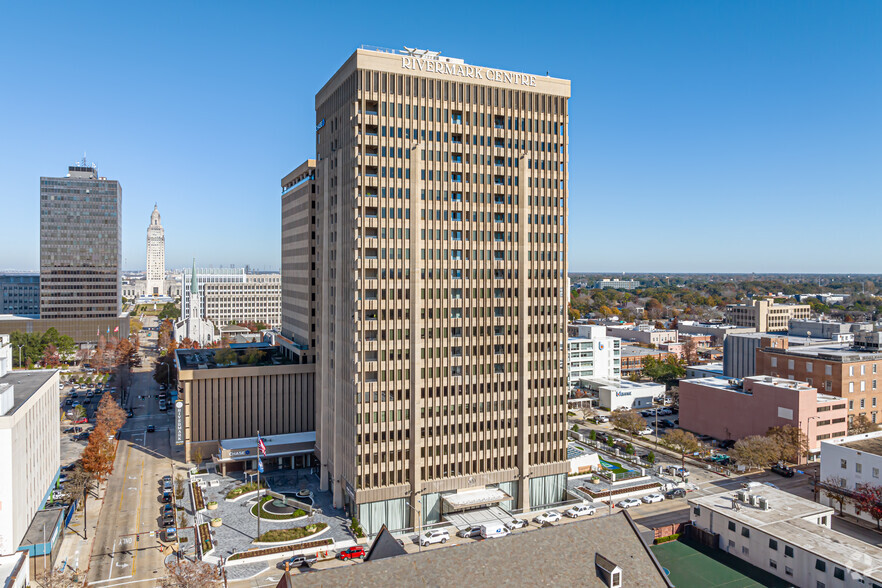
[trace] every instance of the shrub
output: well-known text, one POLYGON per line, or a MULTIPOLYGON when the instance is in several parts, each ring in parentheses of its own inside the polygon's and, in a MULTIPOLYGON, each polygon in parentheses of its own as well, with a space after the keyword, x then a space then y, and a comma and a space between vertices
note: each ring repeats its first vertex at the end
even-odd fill
MULTIPOLYGON (((305 516, 307 513, 301 509, 296 509, 292 514, 281 514, 269 513, 263 508, 262 508, 265 503, 275 499, 271 496, 261 497, 260 504, 261 508, 260 513, 260 518, 267 520, 288 520, 305 516)), ((251 512, 254 516, 258 516, 258 503, 251 507, 251 512)))
POLYGON ((351 524, 351 528, 356 537, 361 538, 365 536, 363 529, 360 527, 360 523, 356 517, 352 517, 351 524))
POLYGON ((295 546, 280 546, 261 549, 253 549, 246 552, 235 553, 228 558, 230 560, 235 560, 274 554, 285 554, 291 552, 293 547, 299 550, 304 550, 324 546, 329 546, 333 544, 333 539, 322 539, 314 541, 300 543, 295 546))
MULTIPOLYGON (((246 493, 258 490, 257 484, 253 482, 249 482, 242 485, 238 486, 227 493, 226 498, 231 499, 239 496, 246 493)), ((265 488, 267 487, 265 483, 261 482, 260 488, 265 488)))
POLYGON ((256 541, 269 543, 274 542, 294 541, 303 538, 307 537, 325 529, 328 525, 325 523, 309 524, 304 527, 297 527, 286 529, 269 530, 258 537, 256 541))
POLYGON ((671 535, 657 538, 654 540, 654 544, 660 544, 677 540, 680 536, 679 532, 671 535))

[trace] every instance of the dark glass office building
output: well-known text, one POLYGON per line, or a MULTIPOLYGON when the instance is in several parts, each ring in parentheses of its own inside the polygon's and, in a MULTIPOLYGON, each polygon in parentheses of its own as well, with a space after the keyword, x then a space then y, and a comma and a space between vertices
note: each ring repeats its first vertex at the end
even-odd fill
POLYGON ((36 274, 0 274, 0 314, 10 314, 35 318, 39 316, 39 300, 40 276, 36 274))
POLYGON ((40 177, 40 318, 45 319, 94 319, 118 317, 120 313, 121 219, 121 187, 119 182, 98 176, 97 168, 84 162, 70 167, 66 177, 40 177))

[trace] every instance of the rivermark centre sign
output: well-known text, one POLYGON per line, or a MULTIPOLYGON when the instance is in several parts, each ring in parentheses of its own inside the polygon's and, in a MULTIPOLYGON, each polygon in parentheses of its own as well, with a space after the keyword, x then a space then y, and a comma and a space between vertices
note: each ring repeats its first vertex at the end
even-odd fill
POLYGON ((402 68, 412 70, 466 78, 533 87, 536 87, 536 76, 520 73, 510 72, 461 64, 443 62, 438 60, 407 56, 402 56, 402 68))

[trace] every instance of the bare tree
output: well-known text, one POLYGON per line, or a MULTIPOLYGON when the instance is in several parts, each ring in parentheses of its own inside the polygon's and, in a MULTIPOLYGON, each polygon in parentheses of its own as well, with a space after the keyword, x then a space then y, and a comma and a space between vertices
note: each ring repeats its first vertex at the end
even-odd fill
POLYGON ((610 420, 611 424, 615 427, 623 430, 629 434, 633 439, 640 431, 647 426, 643 418, 633 410, 615 412, 610 420))
POLYGON ((738 440, 735 444, 731 451, 731 456, 736 462, 749 468, 765 468, 778 461, 780 450, 777 446, 775 440, 769 437, 754 435, 738 440))
POLYGON ((662 438, 662 443, 681 454, 681 466, 685 467, 685 455, 688 453, 693 453, 701 448, 701 444, 695 436, 690 432, 679 429, 672 429, 662 438))
POLYGON ((839 513, 842 517, 844 504, 850 501, 849 497, 843 492, 847 483, 846 479, 842 477, 831 476, 824 480, 824 493, 827 498, 838 503, 839 505, 839 513))
POLYGON ((72 588, 80 585, 80 582, 75 582, 73 573, 67 570, 63 571, 54 568, 50 568, 44 572, 37 575, 35 579, 35 585, 40 588, 72 588))
POLYGON ((222 576, 217 568, 206 563, 198 561, 193 562, 186 559, 175 561, 168 565, 168 574, 163 578, 159 580, 159 585, 163 588, 205 588, 218 587, 223 584, 222 576))
POLYGON ((850 422, 848 429, 848 435, 855 435, 878 431, 880 427, 879 424, 871 422, 865 415, 859 415, 850 422))

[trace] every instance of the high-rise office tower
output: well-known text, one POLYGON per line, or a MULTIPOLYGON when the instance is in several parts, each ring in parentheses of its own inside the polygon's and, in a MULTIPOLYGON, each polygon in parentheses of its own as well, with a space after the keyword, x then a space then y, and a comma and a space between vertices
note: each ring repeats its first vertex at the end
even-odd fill
POLYGON ((282 230, 281 305, 281 334, 289 341, 283 341, 282 346, 293 360, 295 355, 301 363, 315 363, 316 322, 316 261, 315 257, 316 237, 316 207, 315 160, 309 159, 282 178, 282 230))
POLYGON ((86 164, 84 157, 84 161, 70 167, 66 177, 40 177, 40 319, 93 319, 118 317, 121 309, 121 186, 117 181, 99 177, 96 166, 86 164))
POLYGON ((147 231, 146 268, 146 292, 147 296, 158 295, 164 295, 165 263, 165 250, 164 233, 157 204, 155 205, 147 231))
POLYGON ((317 448, 323 486, 332 488, 336 505, 347 505, 369 533, 385 523, 392 529, 431 523, 450 513, 496 503, 514 508, 550 504, 562 499, 566 482, 566 308, 569 81, 472 65, 428 51, 357 50, 316 95, 316 258, 317 448))

